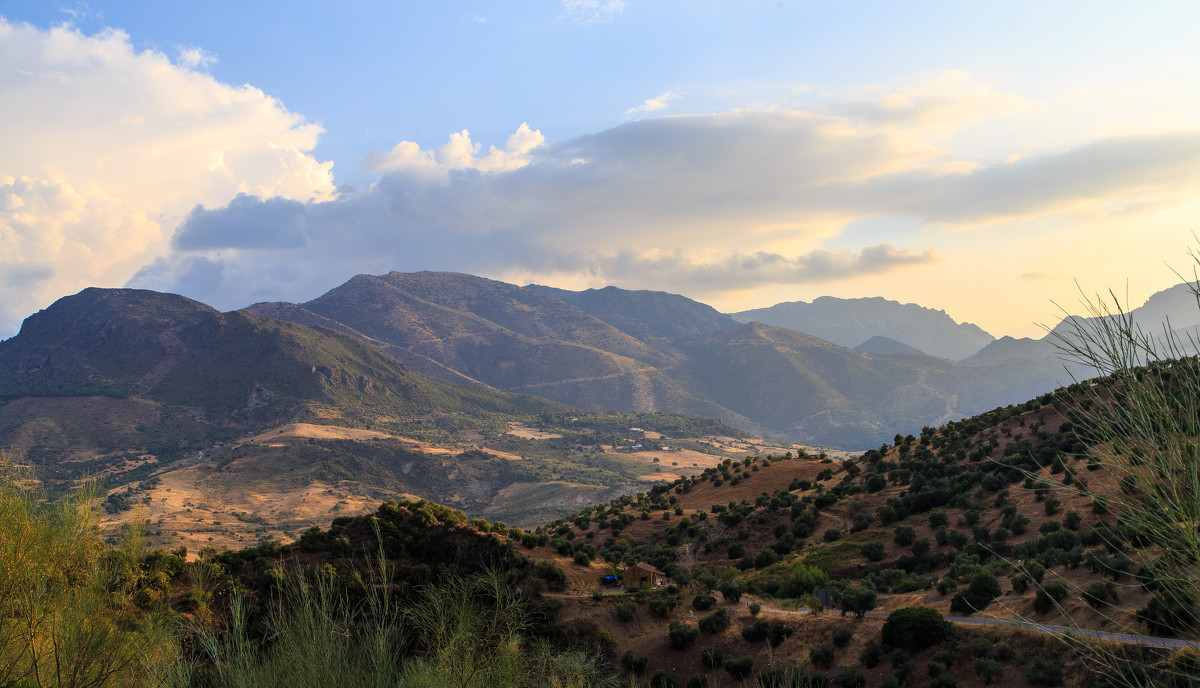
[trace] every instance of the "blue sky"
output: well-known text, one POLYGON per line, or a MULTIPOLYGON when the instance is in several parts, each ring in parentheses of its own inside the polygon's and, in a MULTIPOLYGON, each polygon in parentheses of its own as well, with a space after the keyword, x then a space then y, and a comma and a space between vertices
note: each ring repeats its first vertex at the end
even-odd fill
POLYGON ((140 286, 177 291, 226 309, 260 300, 312 298, 360 271, 446 269, 573 288, 608 285, 679 292, 729 311, 825 295, 886 297, 940 308, 997 334, 1032 335, 1059 314, 1050 301, 1073 305, 1076 280, 1088 291, 1128 286, 1135 302, 1177 280, 1162 262, 1187 267, 1184 252, 1199 226, 1200 138, 1195 3, 1158 3, 1133 10, 1125 3, 662 2, 571 0, 511 3, 0 3, 0 127, 12 137, 0 174, 0 266, 0 337, 14 332, 23 316, 85 286, 140 286))

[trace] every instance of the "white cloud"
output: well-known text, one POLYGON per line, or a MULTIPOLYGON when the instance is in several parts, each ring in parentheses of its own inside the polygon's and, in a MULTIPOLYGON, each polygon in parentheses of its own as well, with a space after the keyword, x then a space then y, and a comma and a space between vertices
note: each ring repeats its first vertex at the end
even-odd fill
POLYGON ((217 61, 216 56, 209 52, 197 47, 178 47, 178 60, 179 64, 188 69, 201 69, 209 67, 217 61))
POLYGON ((89 37, 67 25, 45 30, 0 18, 0 130, 5 132, 4 154, 0 157, 0 271, 9 287, 0 291, 0 333, 14 332, 19 319, 59 297, 90 285, 119 286, 140 266, 168 249, 169 234, 195 204, 223 205, 240 193, 303 199, 329 199, 333 193, 331 163, 320 163, 309 154, 321 130, 254 87, 226 85, 197 70, 213 58, 199 49, 182 50, 176 62, 156 51, 136 52, 123 32, 109 30, 89 37))
POLYGON ((663 110, 669 107, 669 102, 676 99, 681 95, 673 92, 667 92, 653 98, 647 99, 641 104, 626 110, 627 115, 634 114, 640 112, 653 112, 663 110))
POLYGON ((568 16, 577 22, 587 24, 612 22, 615 17, 623 12, 625 7, 623 0, 563 0, 562 4, 568 16))
POLYGON ((539 133, 523 125, 503 149, 482 149, 463 131, 434 151, 407 142, 371 157, 370 164, 385 172, 378 182, 359 194, 311 203, 245 196, 226 206, 195 210, 175 234, 175 254, 147 266, 134 282, 138 286, 179 289, 227 309, 259 300, 309 298, 358 272, 442 269, 549 283, 578 280, 709 294, 778 285, 823 284, 949 261, 937 244, 951 235, 934 232, 906 241, 830 247, 849 224, 869 218, 898 218, 920 226, 970 229, 1089 213, 1097 217, 1160 211, 1190 203, 1200 183, 1200 132, 1184 131, 1106 138, 1050 151, 1025 151, 1017 161, 964 159, 953 154, 953 124, 980 126, 979 103, 1014 101, 955 79, 879 96, 877 105, 860 96, 852 105, 805 110, 746 111, 640 120, 566 141, 546 144, 539 133))
POLYGON ((445 175, 456 170, 473 170, 483 172, 501 172, 515 170, 528 164, 535 149, 544 143, 544 137, 540 131, 530 129, 527 123, 522 123, 514 133, 509 136, 503 150, 491 145, 486 153, 480 154, 480 144, 472 142, 468 130, 450 134, 448 142, 435 150, 422 149, 418 144, 410 141, 402 141, 387 152, 373 151, 363 162, 368 169, 378 171, 400 171, 425 175, 445 175))

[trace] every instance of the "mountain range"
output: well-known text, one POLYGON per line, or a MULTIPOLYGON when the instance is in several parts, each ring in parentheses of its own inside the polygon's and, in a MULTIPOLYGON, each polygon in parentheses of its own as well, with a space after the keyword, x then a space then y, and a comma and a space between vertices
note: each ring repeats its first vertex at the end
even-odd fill
MULTIPOLYGON (((260 303, 227 315, 182 297, 129 290, 87 290, 29 318, 19 336, 0 344, 0 383, 9 393, 68 396, 87 392, 142 397, 162 403, 219 404, 227 412, 256 405, 242 378, 228 385, 230 361, 244 374, 260 366, 275 395, 274 410, 288 405, 291 384, 307 393, 340 394, 329 406, 348 401, 344 378, 283 374, 304 365, 255 359, 263 345, 229 338, 235 331, 292 341, 292 350, 353 341, 365 390, 385 389, 376 373, 396 379, 421 373, 478 390, 517 393, 591 411, 666 412, 712 417, 753 434, 838 448, 872 447, 885 439, 1036 396, 1094 371, 1079 365, 1065 365, 1054 342, 1071 324, 1066 320, 1042 339, 995 338, 974 325, 957 323, 943 312, 882 299, 819 299, 728 315, 677 294, 614 288, 571 291, 537 285, 519 286, 460 273, 394 273, 358 276, 307 303, 260 303), (804 316, 812 333, 770 324, 804 316), (117 311, 140 314, 128 320, 113 319, 117 311)), ((1194 297, 1184 284, 1158 294, 1128 315, 1147 329, 1166 318, 1181 331, 1200 325, 1194 297)))
POLYGON ((482 384, 499 390, 538 395, 564 404, 596 410, 663 411, 715 417, 754 434, 835 447, 862 448, 915 430, 1036 396, 1070 380, 1057 360, 1021 357, 959 363, 949 358, 972 356, 995 338, 973 325, 959 325, 942 312, 879 299, 817 299, 826 332, 835 326, 839 307, 846 334, 859 351, 817 335, 746 319, 748 312, 727 316, 708 306, 675 294, 614 288, 571 291, 536 285, 524 287, 458 273, 421 272, 358 276, 308 303, 260 303, 247 308, 251 312, 301 323, 333 327, 377 345, 410 368, 455 381, 482 384), (932 356, 927 350, 933 342, 954 343, 947 357, 932 356))

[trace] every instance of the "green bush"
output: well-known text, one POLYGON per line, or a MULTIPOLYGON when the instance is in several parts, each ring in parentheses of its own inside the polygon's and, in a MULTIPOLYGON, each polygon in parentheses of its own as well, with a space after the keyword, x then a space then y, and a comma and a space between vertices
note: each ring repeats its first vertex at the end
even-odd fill
POLYGON ((1055 661, 1038 655, 1025 671, 1025 679, 1032 685, 1055 686, 1063 685, 1063 673, 1061 668, 1055 661))
POLYGON ((677 680, 675 674, 659 668, 652 676, 649 683, 650 688, 675 688, 677 680))
POLYGON ((696 628, 685 622, 679 620, 675 620, 670 623, 668 635, 671 647, 676 650, 681 650, 690 647, 694 644, 699 632, 696 628))
POLYGON ((703 665, 708 668, 716 668, 722 666, 724 654, 721 648, 717 647, 710 647, 701 650, 701 660, 703 665))
POLYGON ((723 665, 725 669, 735 680, 739 680, 747 678, 752 674, 754 661, 752 657, 747 656, 734 660, 726 660, 723 665))
POLYGON ((1000 584, 996 578, 990 571, 982 570, 974 575, 968 588, 958 594, 952 599, 950 607, 952 613, 959 613, 969 615, 984 609, 997 597, 1001 594, 1000 584))
POLYGON ((728 629, 731 623, 731 617, 724 609, 720 609, 700 619, 698 623, 699 630, 707 634, 713 635, 721 633, 728 629))
POLYGON ((832 634, 832 640, 835 647, 841 648, 847 645, 854 635, 854 631, 853 627, 843 626, 835 629, 832 634))
POLYGON ((882 649, 880 645, 872 640, 867 643, 858 658, 860 663, 868 669, 872 669, 879 665, 882 658, 882 649))
POLYGON ((633 602, 621 602, 616 605, 616 615, 619 621, 624 622, 632 621, 636 616, 638 606, 633 602))
POLYGON ((1034 605, 1035 611, 1040 614, 1045 613, 1057 606, 1057 603, 1067 597, 1069 590, 1065 583, 1058 581, 1053 581, 1040 586, 1035 596, 1034 605))
POLYGON ((823 644, 819 646, 811 649, 809 653, 809 659, 815 667, 826 669, 831 667, 836 657, 836 652, 834 647, 829 644, 823 644))
POLYGON ((926 607, 908 607, 892 612, 886 620, 882 630, 882 639, 886 644, 910 651, 920 650, 938 644, 953 636, 953 626, 942 618, 936 610, 926 607))

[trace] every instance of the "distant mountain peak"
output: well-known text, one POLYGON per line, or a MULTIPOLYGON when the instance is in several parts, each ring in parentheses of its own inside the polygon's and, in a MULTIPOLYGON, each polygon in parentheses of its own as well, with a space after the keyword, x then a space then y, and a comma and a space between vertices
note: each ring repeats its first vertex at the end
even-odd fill
POLYGON ((931 355, 952 360, 960 360, 973 354, 996 338, 972 323, 954 321, 946 312, 910 303, 905 304, 879 296, 848 299, 822 295, 809 303, 801 301, 787 302, 768 307, 730 314, 738 322, 758 321, 807 333, 845 347, 856 347, 877 336, 885 337, 931 355))

